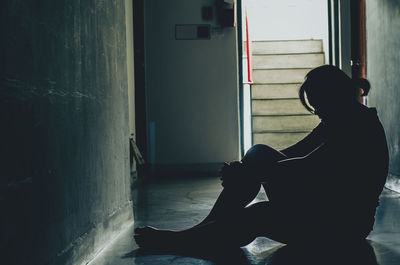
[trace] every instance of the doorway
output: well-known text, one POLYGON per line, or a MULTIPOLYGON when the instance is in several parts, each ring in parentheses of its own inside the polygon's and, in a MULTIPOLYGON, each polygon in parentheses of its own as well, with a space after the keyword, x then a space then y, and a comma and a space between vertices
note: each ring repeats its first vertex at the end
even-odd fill
POLYGON ((243 79, 242 94, 242 139, 244 152, 255 144, 267 144, 278 149, 282 149, 293 144, 304 137, 319 123, 319 119, 304 109, 299 102, 297 92, 307 72, 313 68, 330 62, 329 53, 330 33, 329 28, 328 1, 312 0, 241 0, 241 36, 243 41, 242 58, 242 73, 243 79))

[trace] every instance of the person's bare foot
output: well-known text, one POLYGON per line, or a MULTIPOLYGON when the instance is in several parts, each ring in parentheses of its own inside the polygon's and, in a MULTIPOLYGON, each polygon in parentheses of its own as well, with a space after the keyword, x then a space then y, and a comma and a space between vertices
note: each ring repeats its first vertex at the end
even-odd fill
POLYGON ((174 242, 173 236, 176 232, 168 230, 163 230, 148 226, 143 227, 139 227, 134 230, 134 238, 139 247, 143 248, 163 250, 169 249, 175 246, 177 242, 174 242))

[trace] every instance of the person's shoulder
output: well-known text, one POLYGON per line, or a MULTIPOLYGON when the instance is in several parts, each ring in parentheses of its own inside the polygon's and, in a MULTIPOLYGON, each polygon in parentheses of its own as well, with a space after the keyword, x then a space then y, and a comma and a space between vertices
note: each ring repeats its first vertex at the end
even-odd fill
POLYGON ((323 141, 326 138, 328 131, 326 123, 325 123, 322 121, 310 132, 309 137, 314 137, 315 139, 319 139, 323 141))
POLYGON ((324 122, 321 121, 311 132, 311 134, 318 134, 324 131, 326 126, 324 123, 324 122))

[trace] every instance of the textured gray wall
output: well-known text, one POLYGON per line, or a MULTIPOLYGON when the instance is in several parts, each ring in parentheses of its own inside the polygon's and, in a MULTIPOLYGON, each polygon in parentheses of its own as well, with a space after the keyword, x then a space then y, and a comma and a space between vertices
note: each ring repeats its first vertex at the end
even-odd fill
POLYGON ((99 239, 132 215, 124 210, 130 208, 130 197, 128 149, 129 125, 128 120, 125 1, 37 0, 32 1, 14 0, 2 0, 0 6, 1 13, 0 88, 1 137, 0 202, 3 216, 0 221, 0 250, 12 259, 8 264, 59 264, 77 262, 83 248, 87 253, 100 244, 99 239))
POLYGON ((390 158, 389 180, 388 178, 387 186, 400 192, 400 74, 399 70, 400 64, 400 2, 397 0, 367 0, 367 75, 371 82, 372 87, 369 99, 369 105, 376 107, 386 132, 389 148, 390 158))

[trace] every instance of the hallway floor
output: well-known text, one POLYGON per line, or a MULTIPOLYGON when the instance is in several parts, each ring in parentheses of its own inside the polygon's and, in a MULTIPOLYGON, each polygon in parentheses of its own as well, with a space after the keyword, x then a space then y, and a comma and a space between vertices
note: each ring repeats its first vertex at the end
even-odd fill
MULTIPOLYGON (((300 250, 291 248, 266 238, 258 238, 247 246, 228 253, 217 252, 213 254, 144 253, 133 241, 133 224, 116 238, 111 241, 107 247, 100 252, 90 265, 120 265, 149 264, 153 265, 174 264, 197 264, 201 265, 224 264, 266 264, 270 265, 307 264, 363 264, 396 265, 400 264, 400 194, 385 189, 381 197, 381 204, 377 211, 375 227, 368 238, 372 249, 368 246, 358 251, 346 249, 344 240, 343 246, 339 246, 339 250, 321 252, 316 250, 316 246, 305 246, 300 250)), ((180 229, 188 228, 200 222, 207 214, 221 188, 218 178, 188 178, 190 179, 155 180, 138 184, 133 193, 135 223, 135 227, 146 225, 154 226, 159 228, 180 229)), ((261 191, 255 200, 263 200, 267 198, 261 191)))

